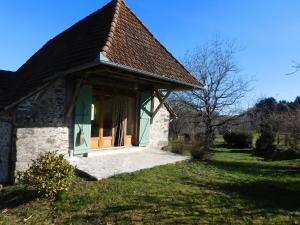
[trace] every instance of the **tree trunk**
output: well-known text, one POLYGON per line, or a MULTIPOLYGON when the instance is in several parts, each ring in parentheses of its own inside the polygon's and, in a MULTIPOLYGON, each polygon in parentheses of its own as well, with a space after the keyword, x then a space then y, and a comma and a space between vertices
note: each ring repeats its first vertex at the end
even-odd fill
POLYGON ((204 141, 204 146, 205 150, 210 150, 211 145, 213 141, 213 132, 214 134, 212 126, 210 124, 206 124, 205 132, 204 141))

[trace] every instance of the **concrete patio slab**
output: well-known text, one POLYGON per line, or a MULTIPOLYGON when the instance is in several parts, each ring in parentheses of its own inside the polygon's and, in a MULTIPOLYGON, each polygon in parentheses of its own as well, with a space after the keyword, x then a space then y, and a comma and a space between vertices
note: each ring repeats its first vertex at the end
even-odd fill
POLYGON ((108 178, 118 174, 133 172, 144 169, 151 168, 162 165, 175 163, 181 161, 188 160, 190 157, 179 155, 169 152, 155 149, 137 148, 129 148, 125 149, 118 149, 103 151, 96 152, 92 153, 87 157, 73 157, 68 159, 72 165, 76 166, 78 170, 97 180, 108 178))

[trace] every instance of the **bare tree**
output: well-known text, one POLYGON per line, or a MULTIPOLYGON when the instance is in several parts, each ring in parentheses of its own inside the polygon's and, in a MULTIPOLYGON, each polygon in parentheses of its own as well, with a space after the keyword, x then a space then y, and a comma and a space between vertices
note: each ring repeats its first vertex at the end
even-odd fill
POLYGON ((184 104, 194 110, 205 126, 204 139, 205 148, 209 149, 214 137, 215 130, 219 127, 239 117, 241 110, 240 101, 250 89, 250 81, 242 78, 239 74, 240 71, 234 60, 237 52, 237 49, 234 43, 222 42, 218 39, 217 39, 203 47, 197 48, 193 51, 188 53, 183 61, 192 74, 194 74, 199 81, 203 82, 205 89, 201 90, 194 90, 190 92, 185 92, 180 94, 179 97, 184 104))
POLYGON ((170 124, 170 132, 173 138, 177 139, 178 137, 182 132, 185 129, 191 125, 191 120, 185 115, 190 115, 190 114, 189 110, 184 107, 181 107, 182 104, 179 102, 180 100, 175 98, 171 98, 171 100, 169 101, 172 106, 173 110, 176 112, 177 116, 176 118, 172 119, 171 123, 170 124))
POLYGON ((292 68, 293 66, 293 71, 287 74, 288 75, 292 75, 298 72, 299 70, 300 72, 300 63, 294 61, 293 65, 292 68))
POLYGON ((188 135, 190 139, 194 138, 194 137, 201 128, 199 126, 199 116, 198 119, 195 115, 195 111, 190 107, 186 107, 188 106, 175 94, 170 97, 169 103, 171 104, 172 108, 176 113, 177 117, 171 120, 170 125, 170 134, 172 138, 177 139, 178 139, 179 135, 188 135))
POLYGON ((299 63, 295 63, 294 68, 296 69, 295 73, 296 72, 300 71, 300 64, 299 63))

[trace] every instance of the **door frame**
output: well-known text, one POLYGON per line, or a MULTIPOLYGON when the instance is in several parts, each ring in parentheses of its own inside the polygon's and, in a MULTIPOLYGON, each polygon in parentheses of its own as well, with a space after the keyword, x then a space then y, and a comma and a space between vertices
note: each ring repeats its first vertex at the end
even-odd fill
POLYGON ((123 120, 124 126, 124 146, 127 146, 136 145, 136 138, 137 134, 136 130, 137 126, 137 104, 137 97, 127 96, 127 100, 125 106, 125 108, 124 113, 127 115, 124 115, 124 122, 123 120), (129 103, 129 98, 132 98, 133 102, 131 107, 133 107, 132 110, 132 125, 131 123, 132 129, 132 133, 131 135, 127 135, 128 117, 128 107, 130 107, 128 103, 129 103))
POLYGON ((100 98, 100 107, 102 107, 102 109, 104 109, 104 100, 105 96, 111 96, 111 101, 112 101, 111 105, 112 115, 111 120, 112 118, 111 125, 111 136, 104 137, 103 135, 104 131, 104 111, 105 110, 100 110, 99 116, 100 114, 100 125, 99 130, 100 128, 99 135, 100 143, 99 147, 101 148, 110 147, 114 147, 115 131, 115 119, 114 121, 115 115, 115 96, 108 94, 107 95, 106 93, 101 96, 99 96, 100 98), (110 141, 110 145, 105 143, 109 143, 110 141))
POLYGON ((128 100, 125 101, 125 109, 122 116, 123 126, 123 146, 129 146, 136 145, 137 141, 137 132, 138 116, 138 112, 137 95, 125 91, 107 90, 101 90, 93 89, 92 96, 99 96, 99 137, 91 137, 91 150, 98 150, 102 148, 110 148, 114 147, 115 137, 115 130, 116 96, 122 96, 128 99, 129 97, 133 99, 133 122, 132 120, 133 126, 132 135, 127 135, 127 118, 128 100), (104 96, 112 96, 112 136, 108 137, 103 137, 104 109, 103 111, 104 105, 104 96), (104 141, 111 140, 111 145, 106 145, 104 141), (98 147, 95 146, 95 142, 98 142, 98 147))

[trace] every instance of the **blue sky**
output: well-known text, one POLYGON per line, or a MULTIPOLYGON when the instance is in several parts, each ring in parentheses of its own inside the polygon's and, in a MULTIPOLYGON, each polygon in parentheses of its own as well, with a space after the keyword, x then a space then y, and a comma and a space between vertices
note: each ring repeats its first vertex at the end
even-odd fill
MULTIPOLYGON (((258 98, 272 96, 278 99, 294 100, 295 96, 300 95, 300 72, 292 76, 286 76, 285 74, 292 71, 291 65, 293 60, 300 61, 300 0, 185 0, 127 0, 126 2, 131 8, 143 21, 155 35, 177 58, 181 58, 187 50, 206 43, 217 36, 225 40, 234 40, 243 50, 237 56, 237 62, 242 69, 242 75, 255 80, 253 84, 254 89, 243 103, 252 105, 258 98)), ((109 0, 44 0, 40 1, 34 0, 0 0, 0 7, 0 69, 16 70, 35 52, 48 40, 81 19, 104 5, 109 0)))

